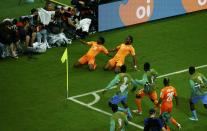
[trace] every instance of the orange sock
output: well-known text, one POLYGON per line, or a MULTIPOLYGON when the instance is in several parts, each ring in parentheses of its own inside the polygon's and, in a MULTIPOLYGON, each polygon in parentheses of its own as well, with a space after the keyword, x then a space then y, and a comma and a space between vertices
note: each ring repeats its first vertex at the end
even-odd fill
POLYGON ((140 111, 141 113, 142 109, 141 104, 141 99, 135 99, 135 102, 137 106, 139 112, 140 111))
POLYGON ((172 116, 170 119, 171 123, 175 125, 177 128, 177 122, 172 116))

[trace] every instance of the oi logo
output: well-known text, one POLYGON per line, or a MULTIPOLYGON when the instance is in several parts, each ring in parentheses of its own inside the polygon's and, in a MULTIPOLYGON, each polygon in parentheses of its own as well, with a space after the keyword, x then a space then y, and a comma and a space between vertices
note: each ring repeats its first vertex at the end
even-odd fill
POLYGON ((182 0, 182 3, 186 11, 187 12, 191 12, 200 10, 207 9, 207 0, 182 0))
POLYGON ((149 20, 153 12, 154 4, 154 0, 128 0, 127 4, 121 4, 119 10, 119 14, 122 22, 126 25, 131 25, 140 23, 145 22, 149 20))

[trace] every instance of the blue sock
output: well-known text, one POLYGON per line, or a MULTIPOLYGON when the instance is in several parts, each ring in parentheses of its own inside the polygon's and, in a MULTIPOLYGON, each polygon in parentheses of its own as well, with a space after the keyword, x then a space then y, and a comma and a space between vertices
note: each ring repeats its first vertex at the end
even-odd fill
POLYGON ((196 119, 198 119, 197 115, 196 110, 193 110, 192 112, 192 116, 196 119))
POLYGON ((129 118, 132 118, 132 116, 131 112, 129 108, 127 108, 127 113, 129 118))
POLYGON ((123 112, 127 112, 128 111, 124 108, 118 107, 118 110, 123 112))
POLYGON ((129 108, 124 108, 118 107, 118 110, 124 112, 128 114, 126 115, 130 118, 132 118, 132 116, 131 112, 129 108))

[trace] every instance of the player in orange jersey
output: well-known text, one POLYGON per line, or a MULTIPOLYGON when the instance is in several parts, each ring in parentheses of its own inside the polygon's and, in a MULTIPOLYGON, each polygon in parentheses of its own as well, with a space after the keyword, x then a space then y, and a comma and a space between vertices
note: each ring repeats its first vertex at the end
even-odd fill
MULTIPOLYGON (((163 83, 165 87, 161 90, 159 102, 161 105, 160 109, 160 113, 161 115, 166 112, 170 114, 172 112, 173 104, 173 99, 174 97, 176 101, 176 105, 178 105, 178 101, 176 89, 172 86, 169 85, 170 81, 169 78, 164 78, 163 83)), ((170 119, 171 123, 172 123, 180 129, 181 127, 181 126, 171 115, 170 119)))
POLYGON ((132 36, 128 36, 125 41, 126 42, 116 47, 116 48, 110 51, 114 52, 112 51, 117 51, 116 55, 111 59, 110 59, 106 65, 105 64, 104 70, 110 70, 115 69, 115 73, 119 73, 120 72, 120 68, 123 64, 124 66, 125 58, 125 57, 129 55, 130 53, 133 58, 134 68, 136 69, 137 67, 136 62, 135 51, 132 45, 133 39, 133 37, 132 36))
POLYGON ((105 39, 103 37, 99 37, 97 41, 97 42, 92 41, 90 42, 86 42, 82 40, 81 41, 80 39, 81 43, 91 46, 91 47, 88 52, 79 59, 78 62, 77 61, 74 65, 74 67, 80 67, 81 65, 88 64, 89 69, 90 71, 95 70, 96 67, 95 58, 100 52, 102 52, 107 55, 109 54, 108 50, 102 45, 105 43, 105 39))

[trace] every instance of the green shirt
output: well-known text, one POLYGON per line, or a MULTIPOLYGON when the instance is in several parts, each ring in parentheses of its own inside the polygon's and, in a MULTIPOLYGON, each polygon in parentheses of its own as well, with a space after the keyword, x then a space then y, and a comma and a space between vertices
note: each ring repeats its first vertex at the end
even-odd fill
POLYGON ((158 75, 158 74, 154 69, 150 69, 150 70, 144 73, 142 78, 141 80, 137 80, 137 78, 134 82, 135 85, 139 85, 144 86, 144 92, 147 93, 152 93, 150 92, 155 91, 155 81, 158 75))
POLYGON ((125 126, 128 124, 127 115, 123 112, 118 111, 111 116, 110 125, 110 131, 124 131, 125 126))
POLYGON ((110 82, 106 88, 106 90, 113 88, 114 86, 117 87, 117 94, 119 95, 126 96, 128 95, 128 91, 132 84, 131 84, 133 80, 131 76, 129 74, 125 73, 120 73, 116 75, 114 79, 110 82))
POLYGON ((191 89, 191 97, 200 96, 201 96, 206 94, 206 92, 205 92, 207 88, 207 80, 204 75, 198 72, 195 72, 194 74, 190 76, 190 80, 189 81, 191 89))

